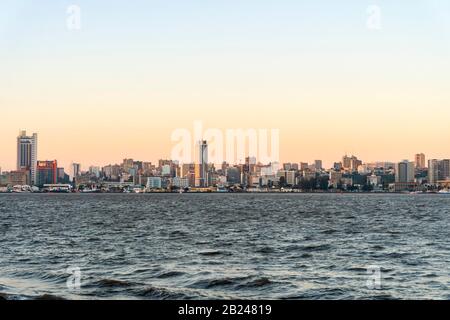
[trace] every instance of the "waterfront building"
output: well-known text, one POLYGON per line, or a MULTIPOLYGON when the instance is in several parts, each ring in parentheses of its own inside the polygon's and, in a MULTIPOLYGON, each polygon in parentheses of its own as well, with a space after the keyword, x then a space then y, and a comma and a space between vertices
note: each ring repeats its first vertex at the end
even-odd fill
POLYGON ((403 192, 407 191, 411 192, 418 191, 418 184, 415 182, 396 182, 394 183, 389 185, 389 191, 392 192, 403 192))
POLYGON ((31 136, 27 136, 26 131, 24 130, 19 133, 19 135, 17 138, 17 171, 21 171, 25 170, 30 171, 30 181, 26 184, 35 184, 37 179, 36 175, 37 155, 37 146, 38 140, 37 133, 35 133, 31 136))
POLYGON ((55 160, 51 161, 38 161, 37 164, 37 181, 36 185, 40 187, 41 187, 46 184, 57 184, 58 180, 57 162, 58 161, 55 160))
POLYGON ((162 187, 162 178, 160 177, 149 177, 147 181, 147 186, 146 184, 147 189, 161 189, 162 187))
POLYGON ((187 178, 174 177, 171 182, 173 187, 174 186, 180 188, 188 188, 189 186, 189 179, 187 178))
POLYGON ((226 171, 227 183, 231 185, 236 184, 240 184, 241 182, 241 178, 240 180, 241 175, 240 171, 238 167, 228 167, 226 171))
POLYGON ((440 173, 439 180, 449 180, 450 178, 450 159, 443 159, 445 160, 441 160, 439 164, 439 171, 440 173))
POLYGON ((349 176, 351 177, 346 176, 348 177, 343 176, 341 180, 341 182, 344 188, 348 189, 349 185, 350 187, 354 185, 353 177, 349 176))
POLYGON ((1 173, 0 176, 0 186, 3 186, 4 187, 8 185, 8 177, 6 173, 1 173))
POLYGON ((289 185, 294 186, 296 183, 296 172, 292 170, 288 170, 290 171, 286 171, 286 183, 289 185))
POLYGON ((428 162, 428 183, 433 185, 436 184, 439 179, 439 160, 435 159, 430 159, 428 162))
POLYGON ((438 181, 450 179, 450 159, 439 160, 435 159, 432 159, 428 161, 428 180, 429 184, 435 185, 439 182, 438 181))
POLYGON ((72 177, 70 178, 75 179, 77 177, 81 175, 81 164, 77 163, 72 163, 72 177))
POLYGON ((104 167, 103 168, 103 173, 107 180, 114 181, 118 181, 122 171, 121 166, 117 165, 109 165, 104 167))
POLYGON ((272 187, 275 181, 276 183, 277 179, 276 175, 264 175, 266 176, 261 176, 261 181, 260 179, 261 186, 263 186, 272 187))
POLYGON ((404 161, 397 163, 395 167, 395 182, 398 183, 409 183, 414 182, 415 175, 415 171, 414 162, 411 162, 407 160, 404 160, 404 161))
POLYGON ((31 174, 29 170, 18 170, 16 171, 12 171, 7 174, 6 175, 6 184, 10 186, 21 186, 28 185, 28 184, 30 180, 30 174, 31 174))
POLYGON ((329 174, 329 186, 333 186, 333 188, 337 189, 342 183, 342 179, 343 175, 342 175, 341 171, 330 171, 329 174))
POLYGON ((64 168, 57 168, 57 183, 60 184, 66 184, 70 183, 70 179, 69 175, 66 174, 64 168))
POLYGON ((381 184, 381 177, 374 174, 367 176, 367 184, 371 186, 375 189, 381 184))
POLYGON ((208 148, 207 141, 203 140, 199 141, 197 146, 198 150, 196 166, 195 178, 196 182, 195 185, 198 187, 207 187, 208 181, 208 148))

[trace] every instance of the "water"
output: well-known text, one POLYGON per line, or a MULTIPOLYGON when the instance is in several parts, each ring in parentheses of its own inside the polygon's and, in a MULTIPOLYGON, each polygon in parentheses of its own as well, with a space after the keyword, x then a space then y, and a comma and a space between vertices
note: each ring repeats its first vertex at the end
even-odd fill
POLYGON ((437 195, 261 194, 150 194, 143 195, 99 194, 80 195, 72 194, 38 194, 30 195, 10 194, 0 196, 0 298, 15 299, 53 298, 80 299, 306 299, 450 299, 450 197, 437 195), (81 268, 81 288, 67 287, 68 267, 81 268), (381 287, 374 289, 368 286, 369 275, 367 269, 370 265, 381 269, 381 287))

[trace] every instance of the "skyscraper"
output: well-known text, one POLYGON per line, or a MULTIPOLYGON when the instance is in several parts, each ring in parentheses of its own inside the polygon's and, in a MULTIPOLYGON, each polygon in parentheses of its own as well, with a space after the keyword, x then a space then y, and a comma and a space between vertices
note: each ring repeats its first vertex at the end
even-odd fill
POLYGON ((440 180, 445 180, 450 179, 450 160, 448 159, 440 160, 434 159, 432 159, 428 161, 428 182, 431 184, 436 184, 440 180))
POLYGON ((30 171, 31 184, 35 184, 37 180, 36 174, 37 158, 37 134, 35 133, 31 136, 27 136, 25 130, 22 130, 17 138, 17 171, 30 171))
POLYGON ((426 167, 425 162, 425 155, 422 153, 415 155, 415 168, 420 169, 424 169, 426 167))
POLYGON ((436 184, 439 178, 439 161, 436 159, 432 159, 428 160, 428 183, 431 184, 436 184))
POLYGON ((410 162, 407 160, 405 160, 401 162, 396 164, 395 169, 395 182, 398 183, 407 183, 414 182, 415 177, 414 162, 410 162))
POLYGON ((73 163, 72 166, 72 177, 70 178, 74 179, 79 176, 80 176, 81 172, 81 165, 78 163, 73 163))
POLYGON ((196 165, 196 186, 201 187, 205 187, 207 186, 208 176, 207 178, 208 172, 208 148, 207 141, 203 140, 198 142, 198 159, 196 165))

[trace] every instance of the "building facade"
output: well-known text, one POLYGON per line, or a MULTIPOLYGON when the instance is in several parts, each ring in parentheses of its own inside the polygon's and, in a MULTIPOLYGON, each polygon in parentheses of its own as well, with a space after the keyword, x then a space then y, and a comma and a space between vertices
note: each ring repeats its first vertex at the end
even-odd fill
POLYGON ((58 170, 57 161, 55 160, 53 161, 38 161, 37 164, 37 180, 36 184, 38 187, 42 187, 47 184, 57 184, 58 182, 58 170))
POLYGON ((207 141, 203 140, 198 142, 198 159, 196 165, 196 186, 199 187, 207 187, 208 181, 208 148, 207 141))
POLYGON ((17 139, 17 171, 24 171, 22 170, 30 171, 30 181, 27 181, 27 184, 36 184, 37 179, 36 175, 37 155, 37 148, 38 138, 36 132, 31 136, 27 136, 26 131, 21 131, 17 139))
POLYGON ((411 162, 407 160, 404 160, 404 161, 397 163, 395 167, 395 182, 398 183, 409 183, 414 182, 415 175, 415 171, 414 162, 411 162))
POLYGON ((416 169, 422 169, 426 168, 425 158, 425 154, 421 153, 415 155, 415 165, 416 169))

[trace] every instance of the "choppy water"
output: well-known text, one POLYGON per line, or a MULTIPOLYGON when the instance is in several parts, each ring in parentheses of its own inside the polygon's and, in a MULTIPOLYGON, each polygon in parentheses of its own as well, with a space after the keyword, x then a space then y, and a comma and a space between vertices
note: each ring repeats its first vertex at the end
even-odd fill
POLYGON ((425 195, 241 194, 223 194, 71 195, 11 195, 0 195, 0 298, 17 299, 52 297, 75 299, 216 299, 240 298, 295 299, 450 299, 450 196, 425 195), (372 290, 367 285, 367 266, 380 266, 382 276, 380 289, 372 290), (78 267, 81 271, 81 289, 67 289, 67 267, 78 267))

